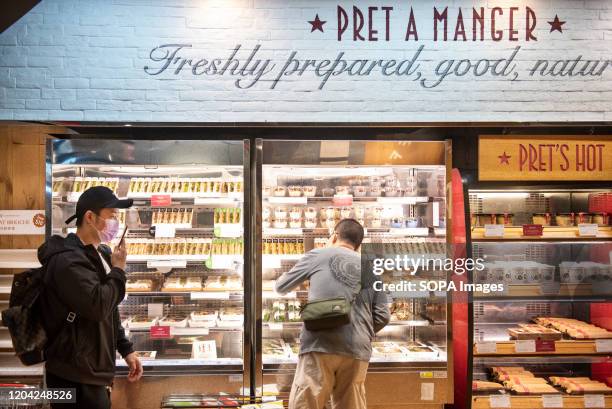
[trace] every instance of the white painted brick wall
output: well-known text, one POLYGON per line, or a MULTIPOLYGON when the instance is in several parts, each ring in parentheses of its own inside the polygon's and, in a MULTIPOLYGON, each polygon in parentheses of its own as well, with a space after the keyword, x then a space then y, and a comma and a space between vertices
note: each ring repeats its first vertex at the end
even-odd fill
MULTIPOLYGON (((390 1, 381 3, 361 1, 339 3, 323 0, 44 0, 0 36, 0 119, 41 120, 195 122, 418 122, 461 121, 612 121, 612 0, 534 0, 528 3, 517 0, 390 1), (522 47, 516 60, 518 77, 515 81, 488 76, 475 79, 473 75, 448 78, 435 88, 426 89, 411 77, 385 77, 377 69, 368 77, 332 76, 322 90, 318 89, 321 80, 309 66, 301 77, 284 76, 274 90, 270 87, 293 50, 298 52, 298 59, 334 60, 341 50, 349 63, 358 59, 409 59, 424 44, 420 62, 422 75, 433 81, 435 66, 444 59, 506 59, 517 45, 522 47), (169 71, 154 77, 145 73, 144 66, 160 66, 148 58, 152 48, 169 42, 193 45, 180 54, 195 59, 226 59, 238 43, 243 45, 238 57, 242 64, 254 46, 261 46, 256 58, 271 59, 276 68, 250 89, 237 89, 234 82, 241 77, 191 75, 189 66, 178 76, 169 71), (467 37, 471 36, 471 7, 484 7, 487 15, 493 7, 502 7, 506 18, 510 7, 520 7, 515 21, 520 41, 433 42, 433 8, 434 3, 439 9, 449 6, 449 37, 453 36, 458 7, 463 9, 467 37), (366 12, 368 6, 392 5, 390 42, 384 40, 383 11, 376 15, 379 42, 350 42, 350 25, 343 42, 337 42, 336 6, 340 3, 351 15, 353 3, 366 12), (528 72, 538 59, 573 59, 581 55, 583 59, 610 61, 610 67, 597 77, 531 77, 528 72), (536 11, 538 23, 535 33, 539 41, 524 42, 525 4, 536 11), (411 5, 414 9, 420 41, 403 41, 411 5), (317 13, 326 22, 323 33, 310 31, 310 23, 317 13), (555 14, 566 22, 561 33, 548 31, 555 14)), ((508 35, 507 18, 497 24, 508 35)), ((490 31, 488 16, 484 33, 490 31)))

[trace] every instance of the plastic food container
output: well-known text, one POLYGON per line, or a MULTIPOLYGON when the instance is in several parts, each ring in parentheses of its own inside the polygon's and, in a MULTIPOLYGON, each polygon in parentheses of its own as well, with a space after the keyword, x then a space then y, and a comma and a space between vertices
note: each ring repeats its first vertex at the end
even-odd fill
POLYGON ((309 229, 313 229, 316 228, 317 224, 317 222, 316 218, 306 218, 305 221, 305 227, 309 229))
POLYGON ((287 217, 287 212, 284 208, 280 207, 279 207, 275 209, 274 214, 276 219, 283 219, 287 217))
POLYGON ((329 218, 325 220, 325 227, 326 227, 331 230, 332 229, 334 229, 336 225, 337 224, 335 219, 333 218, 329 218))
POLYGON ((293 207, 290 211, 289 215, 290 215, 291 218, 300 218, 301 216, 302 211, 301 208, 297 207, 293 207))
POLYGON ((317 214, 317 212, 316 208, 312 207, 308 207, 307 209, 306 207, 304 214, 306 218, 312 219, 316 218, 317 214))
POLYGON ((574 213, 560 213, 555 216, 555 223, 557 226, 564 227, 573 226, 574 224, 574 213))
POLYGON ((355 197, 363 197, 367 195, 367 187, 365 186, 359 185, 361 186, 354 186, 353 189, 353 193, 355 197))
POLYGON ((513 225, 513 221, 514 215, 510 213, 503 213, 505 214, 496 215, 496 224, 511 225, 513 225))
POLYGON ((336 186, 335 191, 337 195, 348 195, 350 192, 350 187, 348 186, 336 186))
POLYGON ((418 226, 418 222, 416 218, 412 217, 406 219, 406 227, 409 228, 417 228, 418 226))
POLYGON ((270 218, 271 214, 271 209, 268 207, 264 207, 263 211, 262 212, 262 218, 265 219, 270 218))
POLYGON ((400 195, 401 191, 401 190, 393 186, 389 186, 385 188, 385 196, 390 197, 396 197, 400 195))
POLYGON ((597 224, 600 226, 607 226, 608 224, 608 215, 605 213, 597 213, 592 215, 592 223, 597 224))
POLYGON ((274 188, 273 191, 274 196, 278 197, 282 197, 286 195, 286 188, 282 186, 278 186, 274 188))
POLYGON ((305 186, 301 189, 303 189, 303 192, 304 196, 308 197, 312 197, 316 196, 316 186, 305 186))
POLYGON ((375 186, 379 187, 381 186, 383 182, 383 178, 379 176, 371 176, 369 181, 371 187, 375 187, 375 186))
POLYGON ((390 222, 390 226, 393 228, 402 228, 404 223, 404 222, 403 218, 399 217, 393 217, 390 222))
POLYGON ((379 228, 382 226, 382 222, 381 218, 377 217, 375 217, 371 219, 371 227, 374 228, 379 228))
POLYGON ((301 217, 294 218, 292 217, 289 222, 290 228, 300 228, 302 224, 302 220, 301 217))
POLYGON ((290 197, 298 197, 302 195, 302 188, 299 186, 289 186, 288 188, 288 192, 290 197))
POLYGON ((335 191, 334 189, 330 188, 324 188, 323 190, 322 188, 322 193, 323 197, 330 197, 334 195, 335 191))
POLYGON ((370 185, 370 196, 374 197, 378 197, 381 196, 382 190, 380 186, 376 186, 372 185, 371 187, 370 185))
POLYGON ((533 214, 532 219, 533 224, 538 224, 544 226, 550 226, 551 222, 551 217, 550 213, 537 213, 533 214))
POLYGON ((282 228, 286 228, 287 226, 287 219, 285 218, 278 219, 277 217, 274 222, 274 227, 277 228, 281 229, 282 228))
POLYGON ((341 218, 345 219, 346 218, 350 218, 351 216, 352 209, 349 207, 342 207, 340 211, 341 218))
POLYGON ((593 215, 589 213, 585 213, 581 212, 575 216, 574 220, 576 227, 580 224, 586 223, 588 224, 592 223, 593 215))

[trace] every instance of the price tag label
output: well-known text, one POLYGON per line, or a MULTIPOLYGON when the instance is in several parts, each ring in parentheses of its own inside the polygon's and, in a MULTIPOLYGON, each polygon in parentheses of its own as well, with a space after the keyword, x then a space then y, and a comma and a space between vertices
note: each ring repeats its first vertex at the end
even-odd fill
POLYGON ((484 236, 487 237, 503 237, 504 235, 504 225, 498 224, 485 224, 485 229, 484 236))
POLYGON ((535 353, 536 351, 536 344, 535 340, 519 340, 515 341, 515 352, 518 353, 535 353))
POLYGON ((480 342, 476 343, 476 350, 478 354, 493 354, 497 353, 497 344, 494 342, 480 342))
POLYGON ((548 282, 546 283, 541 283, 540 286, 540 293, 543 295, 555 295, 559 294, 560 290, 560 282, 548 282))
POLYGON ((163 269, 182 268, 186 268, 187 262, 186 260, 153 260, 151 261, 147 261, 147 268, 152 269, 163 269))
POLYGON ((176 235, 176 228, 174 225, 164 224, 157 224, 159 225, 155 225, 155 238, 174 238, 176 235))
POLYGON ((584 395, 584 407, 587 408, 605 408, 605 400, 604 395, 584 395))
POLYGON ((276 323, 270 322, 268 325, 270 330, 283 330, 283 324, 281 323, 276 323))
POLYGON ((192 359, 216 359, 217 357, 216 342, 213 340, 209 340, 205 341, 194 341, 192 345, 192 359))
POLYGON ((228 381, 231 383, 242 383, 243 379, 243 376, 241 375, 229 375, 228 377, 228 381))
POLYGON ((152 318, 161 317, 164 315, 163 312, 163 304, 161 303, 149 303, 147 306, 147 314, 149 318, 152 318))
POLYGON ((490 395, 489 398, 489 405, 491 409, 507 408, 511 408, 511 401, 509 396, 507 395, 490 395))
POLYGON ((204 336, 209 335, 209 328, 199 327, 182 328, 180 327, 171 327, 170 332, 171 336, 178 336, 193 335, 204 336))
POLYGON ((230 298, 230 293, 228 292, 191 292, 191 299, 194 300, 229 300, 230 298))
POLYGON ((172 200, 171 195, 160 195, 156 194, 151 196, 151 206, 154 207, 163 207, 170 206, 172 202, 172 200))
POLYGON ((151 327, 150 328, 150 338, 153 339, 169 339, 171 338, 171 334, 170 327, 168 326, 153 326, 151 327))
POLYGON ((579 232, 579 236, 597 236, 599 232, 598 229, 598 225, 596 224, 579 224, 578 226, 579 232))
POLYGON ((297 204, 306 205, 307 203, 308 198, 306 196, 292 197, 284 197, 270 196, 272 197, 268 197, 268 202, 272 204, 297 204))
POLYGON ((332 199, 332 205, 337 206, 351 206, 353 203, 353 196, 351 195, 335 195, 332 199))
POLYGON ((421 383, 421 400, 424 401, 433 401, 434 399, 435 384, 433 383, 421 383))
POLYGON ((242 224, 216 224, 214 228, 214 233, 216 237, 225 238, 234 238, 241 237, 243 233, 243 228, 242 224))
POLYGON ((556 346, 555 341, 549 340, 536 340, 536 352, 555 352, 556 350, 556 346))
POLYGON ((563 402, 563 397, 560 395, 542 395, 542 402, 543 408, 562 408, 564 407, 563 402))
POLYGON ((540 224, 530 224, 528 225, 523 225, 523 236, 542 236, 543 234, 543 226, 540 224))
POLYGON ((612 339, 597 339, 596 342, 596 352, 601 353, 608 353, 612 352, 612 339))
POLYGON ((69 192, 67 198, 68 202, 75 203, 79 201, 77 200, 81 197, 79 196, 83 193, 77 192, 69 192))

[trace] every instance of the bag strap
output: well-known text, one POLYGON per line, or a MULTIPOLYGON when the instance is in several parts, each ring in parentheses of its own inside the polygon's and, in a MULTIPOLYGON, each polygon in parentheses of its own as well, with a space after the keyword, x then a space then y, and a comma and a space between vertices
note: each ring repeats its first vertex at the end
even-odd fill
MULTIPOLYGON (((48 268, 51 263, 51 260, 57 255, 67 252, 74 251, 69 248, 64 248, 51 254, 44 265, 44 269, 43 284, 45 283, 44 280, 48 273, 48 268)), ((67 308, 69 311, 66 318, 63 322, 73 323, 77 317, 76 313, 71 311, 67 308)), ((62 328, 58 329, 58 333, 60 332, 62 328)), ((42 287, 46 289, 44 285, 42 287)))

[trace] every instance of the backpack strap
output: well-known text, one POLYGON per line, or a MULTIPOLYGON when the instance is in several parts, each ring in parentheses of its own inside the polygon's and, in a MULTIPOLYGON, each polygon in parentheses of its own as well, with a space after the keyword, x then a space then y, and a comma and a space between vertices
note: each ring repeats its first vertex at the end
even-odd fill
MULTIPOLYGON (((44 274, 46 278, 48 266, 51 262, 52 258, 57 255, 68 252, 73 251, 73 249, 68 248, 64 248, 62 249, 57 251, 51 254, 48 258, 46 263, 44 267, 44 274)), ((69 323, 73 323, 77 317, 77 313, 70 311, 68 313, 65 321, 69 323)), ((61 332, 61 327, 60 330, 61 332)))

